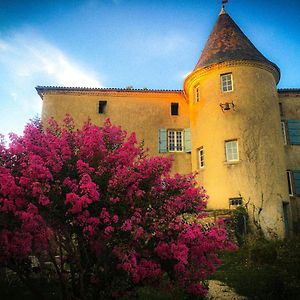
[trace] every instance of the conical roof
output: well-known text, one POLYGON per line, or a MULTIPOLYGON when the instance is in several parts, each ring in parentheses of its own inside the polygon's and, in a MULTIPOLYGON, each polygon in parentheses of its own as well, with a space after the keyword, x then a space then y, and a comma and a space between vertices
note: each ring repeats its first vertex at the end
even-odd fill
POLYGON ((261 54, 233 20, 225 11, 223 7, 221 13, 220 13, 197 64, 196 63, 195 69, 206 67, 213 64, 234 60, 248 60, 261 62, 269 64, 276 68, 279 73, 279 68, 267 59, 261 54))

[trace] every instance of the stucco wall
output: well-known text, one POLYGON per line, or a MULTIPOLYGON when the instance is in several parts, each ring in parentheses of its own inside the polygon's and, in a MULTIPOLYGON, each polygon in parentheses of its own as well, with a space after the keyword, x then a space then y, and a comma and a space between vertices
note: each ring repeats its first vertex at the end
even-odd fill
MULTIPOLYGON (((283 92, 279 91, 279 103, 281 103, 282 110, 282 114, 281 119, 286 122, 289 120, 300 120, 300 92, 296 92, 290 91, 283 92)), ((285 150, 286 164, 287 170, 300 170, 300 145, 292 145, 288 144, 284 146, 285 150)), ((292 215, 294 231, 300 234, 300 197, 294 197, 290 197, 292 215)), ((287 134, 288 136, 288 132, 286 129, 287 134)))
POLYGON ((260 223, 267 235, 273 229, 279 236, 283 236, 283 216, 282 201, 288 202, 289 199, 286 180, 284 150, 281 134, 278 100, 275 78, 271 72, 258 66, 231 64, 227 64, 208 70, 197 71, 195 75, 190 77, 191 83, 186 83, 187 94, 189 94, 192 149, 192 168, 199 171, 198 181, 205 186, 210 197, 208 204, 210 208, 229 208, 229 198, 242 197, 245 205, 248 201, 249 214, 253 212, 256 219, 260 218, 260 223), (239 161, 235 163, 226 163, 224 141, 237 139, 239 147, 239 161), (234 89, 232 92, 222 93, 220 87, 220 75, 226 73, 232 73, 234 89), (205 165, 204 169, 198 170, 198 165, 196 151, 199 146, 204 146, 205 156, 205 165), (196 104, 193 100, 193 87, 200 84, 201 101, 196 104), (221 112, 220 103, 233 102, 236 110, 221 112), (263 208, 259 217, 258 213, 260 208, 263 208))
MULTIPOLYGON (((109 118, 113 124, 119 125, 130 133, 136 132, 138 141, 144 140, 145 146, 149 148, 150 155, 159 155, 158 151, 158 132, 159 128, 174 129, 182 129, 189 128, 189 122, 188 105, 182 94, 177 92, 163 93, 139 92, 105 92, 90 92, 84 93, 60 91, 44 93, 43 100, 42 119, 44 122, 51 117, 53 117, 58 120, 62 120, 67 113, 71 114, 76 122, 76 126, 81 126, 89 117, 92 123, 102 126, 105 119, 109 118), (179 102, 179 116, 171 116, 170 109, 171 102, 179 102), (104 115, 98 113, 98 103, 102 100, 107 101, 104 115)), ((174 157, 173 172, 187 173, 191 172, 191 153, 181 152, 159 154, 161 155, 174 157)))

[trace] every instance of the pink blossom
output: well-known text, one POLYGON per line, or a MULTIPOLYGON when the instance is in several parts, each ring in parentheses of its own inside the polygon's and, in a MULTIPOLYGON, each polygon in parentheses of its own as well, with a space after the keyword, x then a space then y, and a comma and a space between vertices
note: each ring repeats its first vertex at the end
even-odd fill
POLYGON ((129 220, 127 219, 122 225, 120 229, 123 231, 131 231, 132 227, 131 220, 129 220))

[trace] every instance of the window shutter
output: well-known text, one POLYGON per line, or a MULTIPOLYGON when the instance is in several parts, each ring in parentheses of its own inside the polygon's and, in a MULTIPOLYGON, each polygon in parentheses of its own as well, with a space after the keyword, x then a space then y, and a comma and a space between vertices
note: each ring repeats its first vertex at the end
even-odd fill
POLYGON ((162 153, 167 152, 167 130, 165 129, 159 129, 159 153, 162 153))
POLYGON ((288 120, 287 123, 288 129, 289 143, 295 145, 300 145, 300 121, 298 120, 288 120))
POLYGON ((300 194, 300 171, 293 171, 294 185, 294 189, 295 195, 299 196, 300 194))
POLYGON ((190 134, 190 128, 187 128, 185 129, 184 130, 185 147, 185 152, 189 152, 190 154, 191 150, 190 134))

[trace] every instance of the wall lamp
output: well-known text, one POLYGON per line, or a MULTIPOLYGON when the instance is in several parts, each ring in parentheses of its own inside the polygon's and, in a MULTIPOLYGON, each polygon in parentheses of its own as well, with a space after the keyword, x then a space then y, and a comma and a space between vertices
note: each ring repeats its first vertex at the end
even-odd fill
POLYGON ((224 103, 220 103, 220 106, 222 110, 222 112, 226 111, 231 110, 231 109, 235 111, 235 104, 233 102, 229 103, 230 102, 226 102, 224 103))

